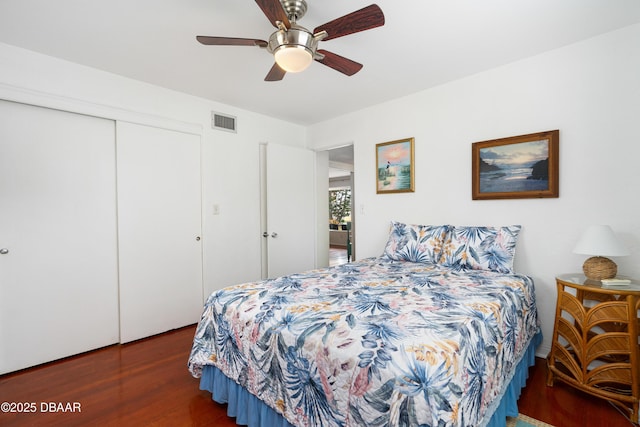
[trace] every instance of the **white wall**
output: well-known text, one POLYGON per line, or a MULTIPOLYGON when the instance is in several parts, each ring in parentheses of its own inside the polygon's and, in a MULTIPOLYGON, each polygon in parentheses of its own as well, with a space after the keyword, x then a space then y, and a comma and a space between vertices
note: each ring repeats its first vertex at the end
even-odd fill
POLYGON ((306 128, 244 110, 198 98, 0 43, 0 98, 115 119, 126 120, 202 134, 204 279, 206 296, 214 289, 260 278, 260 255, 259 142, 269 142, 304 147, 306 128), (238 134, 210 129, 211 110, 236 116, 238 121, 238 134), (220 207, 220 215, 213 216, 213 204, 220 207))
POLYGON ((308 130, 309 146, 317 148, 329 147, 345 140, 354 141, 358 228, 355 236, 360 258, 381 255, 387 237, 389 220, 426 224, 497 225, 521 224, 523 228, 518 243, 515 270, 534 277, 545 339, 537 354, 546 355, 550 347, 556 298, 555 274, 580 271, 584 256, 571 254, 573 247, 582 231, 590 224, 609 224, 631 250, 632 256, 617 258, 619 273, 640 278, 640 166, 640 28, 639 24, 605 35, 492 70, 312 126, 308 130), (554 199, 495 200, 471 201, 471 146, 473 142, 544 131, 560 129, 560 198, 554 199), (375 144, 415 136, 415 193, 377 195, 375 189, 375 144))

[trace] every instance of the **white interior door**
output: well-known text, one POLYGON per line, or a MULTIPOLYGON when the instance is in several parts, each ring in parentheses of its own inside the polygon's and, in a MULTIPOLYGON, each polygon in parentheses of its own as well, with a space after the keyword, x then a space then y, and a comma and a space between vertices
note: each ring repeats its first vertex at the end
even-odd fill
POLYGON ((121 342, 127 342, 198 322, 203 302, 201 232, 201 201, 200 136, 129 123, 117 122, 118 223, 119 237, 120 305, 121 342))
POLYGON ((116 229, 115 127, 113 121, 0 100, 0 248, 4 249, 0 255, 0 374, 20 369, 118 342, 117 236, 116 229))
POLYGON ((262 199, 266 205, 266 226, 262 229, 265 234, 267 267, 266 277, 272 278, 288 274, 306 271, 315 268, 315 234, 316 228, 315 197, 315 153, 309 150, 274 144, 266 144, 263 164, 266 170, 262 177, 266 181, 263 189, 267 195, 262 199))

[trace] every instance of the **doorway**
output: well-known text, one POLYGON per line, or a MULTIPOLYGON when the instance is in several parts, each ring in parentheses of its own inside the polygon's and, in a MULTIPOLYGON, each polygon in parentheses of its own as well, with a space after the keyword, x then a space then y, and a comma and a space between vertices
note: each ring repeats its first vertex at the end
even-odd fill
POLYGON ((353 144, 343 147, 327 150, 329 157, 329 224, 330 231, 329 248, 329 260, 330 266, 343 264, 355 260, 355 243, 353 238, 355 229, 354 200, 354 189, 353 144))

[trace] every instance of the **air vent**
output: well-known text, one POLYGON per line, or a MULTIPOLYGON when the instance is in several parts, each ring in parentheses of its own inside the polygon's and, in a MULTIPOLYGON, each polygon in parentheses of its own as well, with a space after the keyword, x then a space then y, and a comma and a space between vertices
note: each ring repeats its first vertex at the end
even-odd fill
POLYGON ((233 116, 220 114, 221 113, 212 112, 212 128, 236 133, 237 131, 236 125, 237 125, 236 121, 236 117, 233 116))

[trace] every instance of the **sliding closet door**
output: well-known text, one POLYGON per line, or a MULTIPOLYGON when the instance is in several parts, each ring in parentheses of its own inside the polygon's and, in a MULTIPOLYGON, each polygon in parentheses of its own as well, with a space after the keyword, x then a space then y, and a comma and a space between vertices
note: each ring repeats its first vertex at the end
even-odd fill
POLYGON ((118 342, 118 312, 115 171, 115 126, 113 121, 0 100, 0 374, 20 369, 118 342))
POLYGON ((201 203, 200 136, 122 122, 117 122, 118 223, 119 249, 121 342, 127 342, 198 322, 203 302, 201 232, 201 203))

